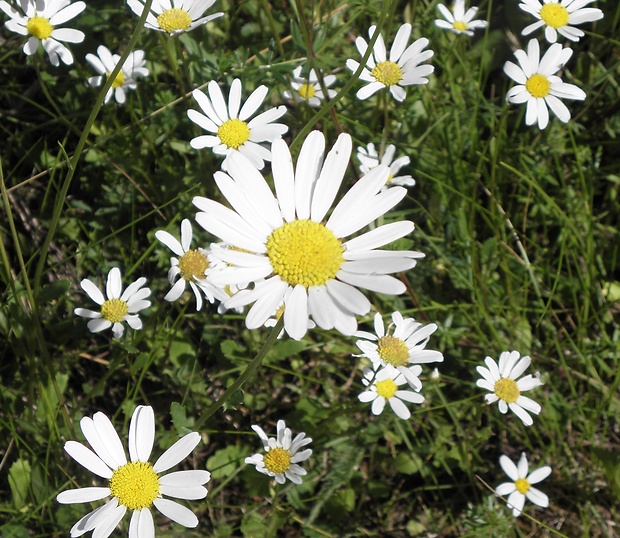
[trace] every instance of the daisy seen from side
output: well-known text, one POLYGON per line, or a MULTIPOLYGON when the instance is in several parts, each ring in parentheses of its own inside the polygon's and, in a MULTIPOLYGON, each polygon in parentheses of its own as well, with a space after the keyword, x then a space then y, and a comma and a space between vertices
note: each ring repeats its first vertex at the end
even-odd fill
POLYGON ((410 164, 410 158, 407 156, 402 156, 394 159, 396 149, 393 144, 389 144, 380 158, 374 143, 369 143, 365 149, 362 145, 357 147, 357 157, 360 162, 360 172, 364 175, 381 163, 390 168, 390 174, 384 188, 385 189, 389 186, 397 185, 411 187, 416 184, 414 178, 410 175, 397 176, 401 168, 410 164))
POLYGON ((203 470, 186 470, 163 474, 189 456, 200 441, 200 435, 195 432, 189 433, 180 439, 161 455, 153 465, 149 461, 155 438, 155 425, 153 409, 149 406, 137 406, 130 421, 128 442, 129 462, 120 439, 111 422, 105 414, 98 412, 92 418, 84 417, 80 422, 81 429, 92 450, 77 441, 68 441, 64 447, 66 452, 81 465, 96 475, 109 481, 107 486, 89 487, 61 492, 57 497, 57 501, 62 504, 87 503, 111 497, 106 503, 80 519, 69 532, 72 538, 91 531, 100 538, 108 538, 129 509, 132 513, 129 525, 129 538, 153 537, 155 533, 151 510, 153 506, 166 517, 187 528, 197 527, 198 520, 194 513, 183 505, 164 497, 191 500, 205 499, 208 492, 204 486, 210 479, 210 472, 203 470))
MULTIPOLYGON (((298 66, 292 73, 291 82, 291 86, 294 92, 285 91, 283 95, 287 99, 292 99, 297 102, 305 102, 312 107, 319 107, 321 103, 325 98, 319 79, 315 70, 311 69, 307 77, 302 76, 302 66, 298 66)), ((329 75, 323 76, 323 83, 328 93, 328 100, 333 98, 337 93, 334 89, 329 89, 336 81, 336 75, 329 75)))
MULTIPOLYGON (((219 12, 209 15, 203 17, 204 12, 214 4, 216 0, 153 0, 150 11, 145 22, 145 27, 155 30, 161 31, 173 36, 180 34, 184 32, 188 32, 217 18, 223 16, 224 12, 219 12)), ((144 0, 127 0, 127 4, 136 15, 141 16, 145 6, 144 0)))
POLYGON ((442 4, 438 4, 437 7, 444 19, 439 19, 435 20, 436 26, 453 32, 457 34, 464 34, 469 36, 473 36, 474 30, 479 29, 486 28, 489 22, 482 20, 474 20, 479 8, 474 6, 465 11, 465 0, 455 0, 451 10, 442 4))
MULTIPOLYGON (((356 95, 358 99, 363 100, 368 98, 383 88, 388 88, 395 100, 402 102, 406 96, 405 86, 427 84, 429 79, 425 78, 434 72, 434 66, 428 64, 419 65, 430 58, 435 54, 430 50, 424 50, 429 43, 428 39, 422 37, 407 47, 411 31, 411 25, 407 23, 401 26, 396 35, 388 57, 385 43, 381 34, 379 34, 366 64, 360 75, 360 79, 368 84, 360 89, 356 95)), ((368 47, 368 42, 359 36, 356 40, 356 47, 363 58, 368 47)), ((346 65, 353 72, 358 70, 360 63, 352 59, 348 59, 346 65)), ((373 37, 377 27, 373 25, 369 30, 369 40, 373 37)))

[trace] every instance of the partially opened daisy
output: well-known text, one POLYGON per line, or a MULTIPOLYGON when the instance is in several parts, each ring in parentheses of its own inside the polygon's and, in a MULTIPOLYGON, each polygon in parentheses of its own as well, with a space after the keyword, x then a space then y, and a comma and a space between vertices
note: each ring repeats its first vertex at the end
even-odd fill
POLYGON ((571 116, 570 112, 560 99, 584 100, 586 96, 585 92, 573 84, 564 83, 560 77, 555 75, 566 63, 572 55, 573 51, 569 48, 564 48, 558 43, 551 45, 541 60, 538 40, 533 39, 528 42, 527 53, 523 50, 517 50, 515 54, 520 66, 509 61, 505 63, 504 70, 507 75, 519 84, 508 91, 506 98, 507 103, 523 104, 527 103, 526 116, 525 120, 527 125, 538 123, 539 129, 545 129, 549 121, 548 106, 556 116, 564 123, 568 122, 571 116))
MULTIPOLYGON (((319 107, 322 101, 325 97, 315 70, 311 69, 307 77, 302 77, 302 66, 298 66, 293 72, 291 81, 291 85, 294 93, 287 91, 283 94, 286 99, 292 99, 298 102, 305 102, 312 107, 319 107)), ((323 77, 323 83, 326 89, 336 83, 336 76, 331 74, 323 77)), ((328 99, 331 99, 338 93, 334 90, 328 88, 328 99)))
POLYGON ((101 306, 100 311, 96 311, 83 308, 76 308, 73 313, 82 317, 91 318, 87 325, 88 329, 92 332, 99 332, 111 327, 115 338, 120 338, 125 330, 121 322, 125 321, 131 328, 138 330, 142 328, 142 322, 136 313, 150 306, 150 301, 145 300, 151 293, 150 288, 144 288, 147 279, 142 277, 130 284, 122 294, 121 270, 115 267, 110 270, 107 278, 106 291, 107 299, 92 281, 84 278, 80 283, 82 288, 94 302, 101 306))
POLYGON ((172 287, 163 300, 173 302, 179 299, 188 283, 195 296, 197 312, 201 309, 203 304, 202 295, 204 294, 209 302, 213 303, 215 298, 222 302, 229 297, 224 291, 206 280, 206 275, 210 266, 208 249, 199 248, 190 249, 192 238, 192 228, 189 219, 184 219, 181 224, 181 238, 180 242, 166 231, 160 230, 155 233, 155 237, 173 251, 178 257, 170 257, 171 266, 167 276, 172 287))
POLYGON ((519 7, 524 11, 532 15, 538 20, 524 29, 521 35, 529 35, 540 27, 545 27, 545 38, 550 43, 555 43, 558 38, 558 33, 567 39, 576 42, 585 35, 583 31, 574 26, 588 22, 592 22, 603 18, 603 12, 597 8, 585 8, 596 0, 541 0, 521 0, 519 7))
POLYGON ((86 6, 85 2, 79 1, 71 4, 69 0, 19 0, 20 11, 8 4, 5 0, 0 0, 0 7, 11 19, 4 24, 10 31, 29 37, 23 48, 25 55, 33 55, 41 42, 48 55, 52 65, 58 66, 60 61, 67 65, 73 64, 73 57, 69 49, 60 42, 80 43, 84 40, 85 34, 79 30, 56 27, 72 19, 83 11, 86 6))
MULTIPOLYGON (((383 88, 389 88, 391 94, 398 101, 402 101, 406 98, 405 86, 412 85, 427 84, 429 79, 425 78, 435 70, 433 65, 418 65, 431 58, 434 54, 432 50, 422 51, 430 42, 425 38, 420 38, 407 47, 408 42, 411 32, 411 25, 407 23, 400 27, 393 42, 388 59, 386 47, 381 33, 375 42, 372 52, 360 76, 361 80, 369 83, 357 92, 357 98, 361 100, 366 99, 383 88)), ((369 44, 361 37, 357 37, 355 45, 363 58, 369 44)), ((346 63, 347 67, 353 72, 357 70, 360 63, 350 58, 346 63)), ((377 27, 373 25, 369 30, 369 40, 373 37, 377 27)))
POLYGON ((390 171, 381 164, 363 177, 350 189, 327 217, 344 177, 352 149, 351 136, 342 133, 324 161, 325 141, 322 132, 314 131, 303 142, 295 171, 289 149, 282 139, 272 144, 272 166, 276 197, 258 170, 241 154, 230 155, 229 174, 217 171, 214 177, 219 188, 232 206, 233 210, 207 198, 195 197, 193 203, 200 209, 195 219, 204 229, 237 248, 219 251, 226 267, 208 274, 216 286, 251 281, 253 288, 239 291, 224 304, 230 308, 254 303, 246 316, 246 326, 251 329, 261 327, 280 305, 284 304, 284 329, 292 338, 301 339, 307 331, 309 316, 323 329, 334 329, 351 336, 357 329, 356 315, 365 315, 370 309, 370 302, 357 288, 388 294, 399 294, 405 291, 404 283, 388 274, 411 269, 423 254, 414 251, 374 250, 414 231, 412 222, 400 221, 382 225, 347 241, 346 237, 356 233, 395 206, 406 195, 406 189, 397 186, 381 193, 390 171))
POLYGON ((528 474, 528 464, 526 454, 522 453, 517 466, 507 456, 503 455, 500 458, 500 466, 512 481, 503 483, 496 487, 495 491, 497 495, 504 496, 508 495, 507 501, 508 507, 512 509, 513 516, 518 517, 523 509, 526 498, 536 505, 545 508, 549 505, 549 501, 548 496, 536 488, 532 487, 532 484, 537 484, 549 476, 552 470, 550 466, 543 466, 528 474))
MULTIPOLYGON (((149 71, 146 67, 145 53, 141 50, 137 50, 130 53, 105 96, 105 104, 109 101, 113 93, 117 102, 122 105, 126 100, 126 94, 127 90, 135 90, 137 86, 136 78, 141 77, 145 77, 149 75, 149 71)), ((97 55, 91 54, 87 54, 85 58, 100 75, 88 78, 88 83, 93 87, 97 87, 104 83, 115 68, 121 56, 117 54, 113 55, 107 47, 100 45, 97 49, 97 55)))
MULTIPOLYGON (((208 96, 197 88, 191 93, 204 113, 189 109, 188 114, 189 119, 212 134, 199 136, 191 140, 190 144, 194 149, 211 148, 215 154, 227 156, 237 152, 245 155, 258 170, 262 169, 265 161, 269 161, 271 157, 269 148, 264 145, 280 138, 289 129, 286 125, 273 122, 285 114, 287 108, 283 105, 269 109, 250 120, 262 104, 268 92, 267 86, 262 85, 255 89, 241 108, 241 80, 234 79, 231 86, 227 105, 221 90, 215 81, 211 81, 207 87, 208 96)), ((227 170, 227 159, 221 167, 227 170)))
MULTIPOLYGON (((216 0, 153 0, 150 11, 145 22, 145 27, 164 32, 172 36, 185 32, 189 32, 199 26, 207 23, 212 20, 222 16, 224 12, 219 12, 203 17, 204 12, 214 4, 216 0)), ((127 0, 128 5, 135 14, 140 16, 144 10, 145 4, 145 0, 127 0)))
MULTIPOLYGON (((409 382, 396 368, 390 366, 372 368, 364 368, 362 383, 368 388, 358 395, 358 399, 365 403, 372 402, 371 411, 374 415, 380 415, 383 411, 387 402, 395 414, 401 419, 406 420, 410 418, 411 414, 404 402, 419 404, 424 401, 424 397, 416 391, 398 389, 409 382)), ((412 375, 419 376, 422 370, 421 366, 415 365, 409 369, 412 375)), ((417 385, 421 388, 421 384, 418 379, 417 385)))
POLYGON ((534 376, 530 374, 517 380, 525 371, 530 366, 531 360, 529 356, 520 357, 519 352, 515 351, 510 352, 506 351, 500 354, 499 365, 490 356, 485 358, 486 368, 479 365, 476 369, 482 378, 477 381, 476 385, 493 393, 485 395, 485 399, 488 404, 498 402, 500 412, 505 414, 509 408, 517 415, 526 426, 532 425, 533 421, 529 413, 540 414, 541 406, 529 398, 522 395, 521 393, 542 385, 538 371, 534 376))
POLYGON ((200 435, 194 431, 181 438, 160 456, 153 465, 149 461, 154 442, 155 426, 153 409, 149 406, 138 406, 133 413, 129 428, 128 444, 130 461, 128 461, 120 439, 111 422, 105 414, 98 412, 92 418, 84 417, 80 422, 81 429, 92 450, 77 441, 68 441, 63 448, 77 462, 96 475, 108 481, 106 486, 84 488, 62 492, 57 497, 57 501, 63 504, 88 503, 110 497, 106 504, 94 510, 79 520, 70 531, 71 537, 77 537, 91 531, 97 538, 108 538, 129 509, 132 513, 129 528, 129 538, 154 537, 154 523, 151 509, 153 505, 165 516, 186 528, 197 527, 198 520, 194 513, 184 506, 163 496, 191 500, 204 499, 208 492, 204 486, 210 479, 210 472, 201 470, 185 470, 162 475, 187 457, 200 442, 200 435))
POLYGON ((481 28, 486 28, 489 22, 482 20, 474 20, 479 7, 472 7, 465 11, 465 0, 455 0, 451 11, 444 4, 438 4, 437 7, 445 20, 439 19, 435 20, 435 25, 441 28, 449 30, 457 34, 465 34, 469 36, 473 36, 475 30, 481 28))
POLYGON ((382 164, 389 167, 390 173, 384 189, 389 186, 398 185, 411 187, 415 185, 415 181, 411 175, 396 176, 402 167, 410 164, 410 159, 407 155, 394 159, 396 149, 393 144, 389 144, 386 148, 382 156, 380 157, 375 147, 374 143, 369 143, 366 148, 358 145, 357 152, 357 157, 361 164, 360 169, 361 173, 365 174, 378 165, 382 164))
POLYGON ((246 464, 255 465, 257 471, 275 478, 277 483, 284 484, 287 478, 295 484, 302 484, 301 476, 307 475, 307 471, 297 464, 309 459, 312 453, 311 449, 299 450, 311 443, 312 439, 305 436, 303 432, 298 434, 292 440, 292 433, 283 420, 278 420, 277 425, 277 438, 269 438, 259 426, 252 424, 252 429, 257 433, 263 444, 265 454, 258 453, 245 459, 246 464))

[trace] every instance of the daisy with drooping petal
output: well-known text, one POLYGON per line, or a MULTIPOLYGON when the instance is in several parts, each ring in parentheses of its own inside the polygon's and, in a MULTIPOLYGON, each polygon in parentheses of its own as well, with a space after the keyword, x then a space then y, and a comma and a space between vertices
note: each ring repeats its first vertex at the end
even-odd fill
POLYGON ((222 302, 229 297, 225 292, 206 280, 206 275, 210 266, 208 250, 202 248, 190 249, 192 238, 192 228, 189 219, 184 219, 181 224, 181 238, 180 242, 166 231, 160 230, 155 233, 155 237, 178 256, 170 258, 171 266, 167 276, 172 287, 163 300, 174 302, 181 296, 188 283, 195 295, 197 312, 202 309, 202 294, 204 294, 209 302, 213 303, 215 298, 222 302))
POLYGON ((23 48, 23 52, 27 55, 33 55, 41 42, 53 66, 59 66, 59 59, 66 65, 73 65, 73 57, 70 51, 60 42, 80 43, 84 40, 85 34, 79 30, 56 27, 72 19, 83 11, 86 6, 85 2, 79 1, 71 4, 69 0, 20 0, 20 7, 23 14, 8 4, 5 0, 0 0, 0 7, 11 19, 4 24, 10 31, 29 37, 23 48))
MULTIPOLYGON (((407 48, 407 43, 411 33, 411 25, 407 23, 402 25, 398 31, 392 45, 388 60, 386 48, 382 35, 380 33, 374 45, 373 51, 360 75, 361 80, 369 83, 357 92, 357 98, 361 100, 366 99, 383 88, 388 88, 393 97, 398 101, 403 101, 407 95, 403 86, 424 84, 428 83, 427 76, 434 72, 434 65, 418 65, 431 58, 434 54, 432 50, 422 51, 430 42, 425 38, 420 38, 407 48)), ((361 37, 357 37, 355 45, 363 58, 369 44, 361 37)), ((357 70, 360 63, 350 58, 346 63, 347 67, 353 72, 357 70)), ((377 27, 373 25, 369 30, 369 40, 373 37, 377 27)))
POLYGON ((264 431, 258 425, 252 425, 252 429, 258 434, 264 446, 265 454, 258 453, 245 459, 246 464, 255 465, 257 471, 275 478, 277 483, 284 484, 286 478, 297 485, 302 483, 301 476, 307 475, 307 471, 297 464, 309 459, 312 453, 311 449, 300 450, 301 448, 310 444, 313 440, 305 436, 305 432, 299 433, 293 440, 291 430, 287 428, 283 420, 278 420, 277 425, 277 438, 268 438, 264 431))
POLYGON ((548 107, 564 124, 570 120, 570 112, 560 99, 584 100, 586 96, 585 92, 573 84, 564 83, 560 77, 555 75, 566 63, 573 53, 572 49, 563 47, 559 44, 553 44, 540 60, 540 48, 537 40, 533 39, 528 42, 527 55, 524 50, 517 50, 515 54, 520 66, 509 61, 505 63, 504 70, 507 75, 519 84, 508 91, 506 98, 507 103, 523 104, 527 102, 526 116, 525 120, 527 125, 532 125, 537 122, 539 129, 545 129, 549 121, 549 114, 548 107))
MULTIPOLYGON (((315 70, 311 69, 307 77, 302 77, 302 66, 298 66, 293 72, 291 81, 291 85, 294 92, 293 94, 286 90, 283 95, 287 99, 292 99, 298 102, 306 101, 310 107, 319 107, 322 101, 325 97, 315 70)), ((323 77, 323 83, 326 89, 336 83, 336 76, 331 74, 323 77)), ((328 100, 333 98, 337 92, 328 88, 328 100)))
POLYGON ((132 512, 129 528, 129 538, 154 537, 153 517, 150 510, 153 505, 166 517, 187 528, 197 527, 198 520, 192 511, 178 503, 162 496, 191 500, 204 499, 208 492, 204 486, 210 479, 210 472, 201 470, 188 470, 162 474, 178 464, 188 456, 200 442, 200 435, 194 431, 181 438, 160 456, 154 464, 149 463, 155 435, 154 413, 150 406, 138 406, 133 413, 130 424, 128 444, 130 461, 128 461, 120 439, 111 422, 105 414, 98 412, 92 418, 84 417, 80 422, 81 429, 92 450, 77 441, 68 441, 63 448, 76 461, 93 473, 107 480, 107 486, 84 488, 62 492, 56 497, 60 504, 88 503, 112 496, 108 502, 82 518, 70 530, 71 537, 76 537, 90 531, 99 538, 108 538, 129 509, 132 512))
POLYGON ((151 293, 150 288, 144 288, 147 279, 142 277, 130 284, 122 294, 121 270, 115 267, 110 270, 107 278, 106 291, 107 299, 92 281, 84 278, 80 283, 82 288, 94 302, 101 306, 100 312, 82 308, 76 308, 73 313, 82 317, 91 318, 87 325, 88 329, 92 332, 99 332, 111 327, 115 338, 120 338, 125 330, 121 322, 125 321, 134 330, 142 329, 142 322, 136 313, 150 306, 150 301, 145 300, 151 293))
POLYGON ((546 40, 550 43, 556 43, 559 34, 570 40, 576 42, 585 35, 583 31, 573 26, 588 22, 592 22, 603 18, 603 12, 597 8, 586 8, 585 6, 596 0, 541 0, 521 0, 519 7, 524 11, 534 16, 538 21, 528 26, 522 31, 522 35, 527 35, 544 26, 546 40))
POLYGON ((526 455, 522 453, 517 466, 504 454, 500 458, 500 465, 511 481, 500 484, 495 490, 496 494, 502 496, 508 495, 507 501, 508 507, 512 509, 513 516, 518 517, 523 509, 526 498, 536 505, 545 508, 549 505, 549 501, 548 496, 536 488, 532 487, 532 484, 537 484, 549 476, 552 470, 550 466, 543 466, 528 474, 528 464, 526 455))
POLYGON ((486 28, 489 22, 482 20, 473 20, 477 13, 479 7, 472 7, 465 11, 465 0, 455 0, 451 11, 444 4, 438 4, 437 7, 445 20, 439 19, 435 20, 435 25, 441 28, 449 30, 457 34, 465 34, 469 36, 473 36, 475 30, 479 28, 486 28))
MULTIPOLYGON (((108 103, 113 93, 118 104, 122 104, 126 101, 126 90, 135 90, 137 86, 136 78, 141 77, 145 77, 149 75, 149 71, 146 67, 145 53, 141 50, 137 50, 130 53, 105 96, 105 103, 108 103)), ((107 47, 100 45, 97 49, 97 55, 91 54, 87 54, 85 58, 100 75, 88 78, 88 83, 93 87, 98 87, 107 79, 115 68, 121 56, 117 54, 113 55, 107 47)))
MULTIPOLYGON (((285 114, 287 108, 283 105, 270 109, 249 120, 262 104, 268 92, 267 86, 262 85, 255 89, 241 108, 241 80, 234 79, 231 86, 227 105, 221 90, 215 81, 211 81, 207 87, 208 96, 198 89, 191 92, 204 114, 192 109, 188 110, 188 117, 195 123, 212 134, 199 136, 190 141, 190 145, 195 149, 210 147, 215 154, 228 156, 236 152, 245 155, 258 170, 262 169, 265 161, 270 161, 270 150, 262 144, 271 142, 281 137, 289 129, 286 125, 273 122, 285 114)), ((227 170, 227 159, 222 163, 222 169, 227 170)))
POLYGON ((369 143, 366 148, 358 145, 357 152, 357 157, 361 164, 360 169, 361 173, 365 174, 378 165, 382 164, 389 167, 390 173, 384 189, 389 186, 398 185, 410 187, 415 185, 415 181, 411 175, 396 176, 402 167, 410 164, 410 157, 404 156, 394 159, 396 149, 394 145, 390 144, 386 147, 382 157, 380 157, 375 147, 374 143, 369 143))
POLYGON ((246 326, 250 329, 261 327, 280 305, 284 304, 284 328, 288 335, 298 340, 306 334, 309 316, 323 329, 334 329, 351 336, 357 329, 356 315, 364 315, 370 311, 370 302, 357 288, 393 295, 405 292, 405 284, 388 274, 411 269, 423 254, 417 251, 375 250, 410 233, 415 226, 409 221, 399 221, 383 225, 347 241, 343 239, 357 232, 387 212, 405 196, 406 188, 396 187, 380 192, 390 172, 386 166, 379 165, 356 183, 341 200, 327 219, 327 214, 335 199, 347 168, 352 148, 351 136, 342 133, 324 161, 325 139, 321 132, 315 130, 303 142, 295 171, 289 148, 282 139, 272 144, 272 166, 276 197, 260 172, 242 155, 237 153, 230 155, 229 174, 216 172, 214 179, 234 210, 210 199, 195 197, 193 202, 199 209, 196 219, 200 226, 238 249, 221 250, 219 254, 227 265, 223 269, 211 272, 208 278, 218 285, 254 282, 254 288, 239 291, 224 304, 230 308, 254 303, 246 317, 246 326))
MULTIPOLYGON (((383 367, 379 366, 374 369, 364 368, 362 382, 368 389, 358 395, 358 399, 365 403, 372 402, 371 411, 374 415, 380 415, 383 411, 387 401, 393 412, 401 419, 406 420, 410 418, 411 412, 403 402, 419 404, 424 401, 424 397, 418 392, 407 390, 400 390, 399 387, 407 383, 412 386, 401 372, 390 365, 383 367)), ((409 369, 411 375, 418 377, 422 370, 421 366, 415 365, 409 369)), ((418 378, 416 386, 422 387, 421 383, 418 378)))
MULTIPOLYGON (((145 22, 145 27, 164 32, 172 36, 191 31, 197 27, 203 25, 216 18, 223 16, 223 11, 202 17, 203 13, 215 3, 215 0, 153 0, 150 11, 145 22)), ((140 16, 144 10, 145 4, 144 0, 127 0, 128 5, 135 14, 140 16)))
POLYGON ((524 356, 519 359, 520 354, 516 351, 500 353, 499 366, 490 356, 485 358, 486 368, 479 365, 476 369, 483 379, 479 379, 476 384, 480 387, 489 390, 492 394, 485 395, 485 400, 489 404, 499 401, 499 409, 502 414, 506 413, 508 408, 517 415, 526 426, 532 425, 533 421, 528 412, 538 415, 541 410, 541 406, 529 398, 522 395, 521 393, 542 385, 538 371, 534 376, 530 374, 516 381, 525 371, 530 366, 531 360, 529 356, 524 356))

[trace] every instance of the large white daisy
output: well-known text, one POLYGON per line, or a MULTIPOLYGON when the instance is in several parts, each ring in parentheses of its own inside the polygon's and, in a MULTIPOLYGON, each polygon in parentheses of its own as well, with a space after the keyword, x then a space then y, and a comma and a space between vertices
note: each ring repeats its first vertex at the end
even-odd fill
POLYGON ((60 42, 80 43, 84 40, 85 34, 79 30, 57 27, 73 18, 82 12, 86 6, 85 2, 79 1, 71 4, 69 0, 20 0, 19 3, 22 13, 8 4, 5 0, 0 0, 0 7, 11 19, 4 24, 11 31, 29 37, 23 48, 24 54, 33 55, 41 42, 53 66, 59 66, 59 59, 66 65, 73 65, 73 57, 70 51, 60 42))
POLYGON ((162 496, 191 500, 204 499, 208 493, 204 485, 210 480, 210 472, 202 470, 187 470, 161 475, 166 471, 177 465, 191 453, 200 441, 200 435, 194 431, 181 438, 160 456, 153 465, 149 461, 154 442, 155 427, 154 414, 151 406, 138 406, 133 413, 130 424, 128 444, 130 461, 128 461, 120 439, 111 422, 105 414, 98 412, 92 418, 84 417, 80 422, 81 429, 92 450, 77 441, 68 441, 65 445, 65 451, 76 461, 96 475, 108 480, 107 486, 84 488, 62 492, 57 497, 57 501, 62 504, 89 503, 112 496, 108 502, 80 519, 69 532, 72 538, 93 530, 93 537, 106 538, 113 532, 128 510, 132 511, 129 527, 129 538, 154 538, 154 523, 150 508, 154 505, 163 515, 185 527, 192 528, 197 526, 198 520, 192 511, 178 503, 162 496))
MULTIPOLYGON (((215 0, 153 0, 150 11, 146 18, 145 25, 148 28, 165 32, 171 36, 190 31, 199 26, 203 25, 216 18, 220 17, 225 13, 221 12, 202 17, 203 13, 215 3, 215 0)), ((144 10, 145 4, 144 0, 127 0, 128 5, 136 15, 140 16, 144 10)))
POLYGON ((272 166, 276 197, 258 170, 240 154, 230 155, 229 175, 219 171, 213 177, 234 210, 207 198, 195 197, 193 202, 200 210, 195 219, 205 229, 237 249, 220 250, 226 267, 209 275, 216 285, 254 282, 253 289, 239 291, 224 304, 229 308, 254 303, 246 316, 246 326, 251 329, 261 327, 280 305, 284 304, 284 328, 292 338, 301 339, 307 331, 309 315, 323 329, 336 329, 347 335, 353 335, 357 328, 356 315, 365 315, 370 309, 370 302, 357 288, 388 294, 399 294, 405 291, 405 284, 388 274, 411 269, 423 254, 415 251, 374 250, 414 231, 414 224, 407 220, 383 225, 347 241, 342 239, 357 232, 388 211, 406 195, 406 189, 397 186, 381 193, 390 171, 381 164, 357 182, 340 201, 327 219, 327 214, 338 192, 348 165, 352 147, 351 136, 342 133, 324 161, 325 141, 322 133, 314 131, 305 139, 294 169, 289 147, 280 139, 272 144, 272 166))
POLYGON ((482 20, 473 20, 479 8, 474 6, 465 11, 465 0, 455 0, 451 10, 441 3, 436 6, 445 20, 439 19, 435 20, 436 26, 453 32, 457 34, 465 34, 469 36, 473 36, 475 30, 481 28, 486 28, 489 22, 482 20))

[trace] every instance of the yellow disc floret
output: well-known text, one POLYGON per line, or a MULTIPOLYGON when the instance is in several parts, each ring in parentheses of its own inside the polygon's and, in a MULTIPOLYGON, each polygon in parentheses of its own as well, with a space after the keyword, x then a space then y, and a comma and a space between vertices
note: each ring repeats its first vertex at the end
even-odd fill
POLYGON ((108 299, 102 304, 101 309, 101 314, 103 318, 113 323, 117 323, 123 320, 128 313, 128 308, 126 302, 119 299, 108 299))
POLYGON ((264 456, 263 461, 266 469, 275 474, 282 474, 288 470, 291 464, 291 455, 289 451, 279 446, 268 451, 264 456))
POLYGON ((453 24, 454 29, 458 31, 463 32, 467 30, 468 29, 467 24, 461 21, 455 21, 453 24))
MULTIPOLYGON (((122 86, 125 82, 125 76, 121 69, 116 76, 112 84, 113 89, 114 88, 118 88, 122 86)), ((112 73, 108 73, 108 78, 109 76, 112 73)))
POLYGON ((398 389, 398 385, 391 379, 387 379, 380 381, 376 382, 375 386, 378 395, 383 397, 387 399, 393 398, 398 389))
POLYGON ((237 149, 250 139, 250 130, 247 123, 237 118, 234 119, 230 119, 224 122, 218 129, 218 136, 222 142, 224 144, 230 148, 237 149))
POLYGON ((378 342, 378 353, 383 361, 396 367, 408 365, 409 359, 409 349, 404 341, 395 337, 387 335, 380 338, 378 342))
POLYGON ((302 84, 298 90, 298 94, 299 94, 301 98, 308 100, 309 99, 315 95, 316 91, 313 85, 309 84, 302 84))
POLYGON ((516 402, 520 395, 520 390, 517 384, 514 380, 507 378, 502 378, 496 382, 494 386, 494 392, 497 397, 507 403, 512 403, 516 402))
POLYGON ((205 279, 205 272, 209 267, 209 263, 205 255, 197 249, 193 249, 188 251, 181 256, 180 255, 178 266, 181 277, 187 281, 193 281, 205 279))
POLYGON ((131 510, 139 510, 150 507, 159 494, 159 477, 149 462, 130 462, 116 469, 109 481, 109 487, 113 496, 117 497, 120 504, 125 506, 131 510))
POLYGON ((516 490, 522 494, 526 494, 529 490, 531 486, 528 480, 524 478, 519 478, 515 483, 516 490))
POLYGON ((158 26, 164 31, 170 34, 181 31, 185 31, 190 27, 192 20, 190 14, 183 9, 177 8, 172 8, 161 13, 157 18, 158 26))
POLYGON ((379 82, 388 87, 398 83, 402 78, 403 74, 401 69, 395 62, 389 61, 384 61, 377 64, 371 71, 372 76, 379 82))
POLYGON ((548 79, 543 75, 539 74, 535 74, 528 78, 525 85, 527 90, 533 97, 540 98, 544 98, 549 94, 551 85, 548 79))
POLYGON ((344 261, 342 244, 336 237, 332 231, 322 224, 309 220, 296 220, 285 224, 273 232, 269 237, 266 244, 267 254, 275 273, 283 280, 292 286, 301 285, 306 288, 325 285, 327 281, 335 277, 344 261))
POLYGON ((26 24, 26 28, 29 34, 41 40, 43 40, 51 37, 52 32, 54 29, 48 18, 37 16, 35 16, 30 18, 26 24))
POLYGON ((540 11, 540 17, 547 25, 556 29, 567 25, 569 20, 569 14, 566 8, 558 3, 548 3, 543 6, 540 11))

